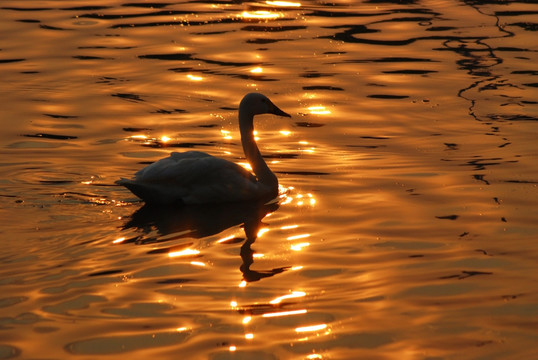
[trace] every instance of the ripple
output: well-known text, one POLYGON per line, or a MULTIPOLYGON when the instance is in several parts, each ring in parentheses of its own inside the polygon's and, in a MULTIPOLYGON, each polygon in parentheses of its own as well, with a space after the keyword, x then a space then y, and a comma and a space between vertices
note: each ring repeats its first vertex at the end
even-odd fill
POLYGON ((166 17, 177 15, 189 15, 193 13, 190 11, 166 10, 168 11, 156 11, 147 13, 127 14, 107 14, 101 13, 83 14, 78 16, 81 18, 86 18, 105 19, 109 20, 114 19, 123 19, 134 18, 147 17, 168 16, 166 17))
POLYGON ((344 89, 340 87, 331 86, 325 85, 319 85, 317 86, 303 86, 302 89, 305 90, 320 90, 339 91, 344 91, 344 89))
POLYGON ((298 127, 302 127, 311 128, 309 127, 315 128, 324 126, 327 124, 320 123, 308 122, 304 121, 302 122, 295 122, 295 126, 296 124, 298 127))
POLYGON ((0 345, 0 359, 9 359, 17 357, 21 354, 21 350, 15 347, 7 345, 1 344, 0 345))
POLYGON ((138 334, 118 336, 97 337, 73 342, 65 346, 65 349, 72 354, 83 355, 95 355, 118 354, 145 349, 175 345, 186 341, 190 336, 190 331, 170 331, 166 332, 152 332, 145 334, 138 334))
POLYGON ((64 28, 53 26, 42 24, 40 24, 39 27, 46 30, 62 31, 66 31, 73 30, 73 29, 64 28))
POLYGON ((91 273, 87 275, 91 277, 96 276, 102 276, 119 274, 124 272, 123 270, 119 269, 115 269, 111 270, 107 270, 91 273))
POLYGON ((74 119, 79 117, 80 116, 70 115, 62 115, 58 114, 44 113, 43 115, 53 118, 58 119, 74 119))
POLYGON ((39 7, 2 7, 1 9, 7 10, 20 11, 41 11, 54 10, 53 8, 39 7))
POLYGON ((8 63, 21 62, 27 60, 22 58, 18 58, 16 59, 0 59, 0 64, 3 63, 8 63))
POLYGON ((383 73, 388 74, 396 74, 415 75, 424 75, 432 73, 436 73, 439 71, 431 70, 426 70, 410 69, 407 69, 403 70, 389 70, 383 71, 383 73))
POLYGON ((470 358, 495 358, 500 345, 507 358, 532 358, 536 329, 529 317, 535 296, 527 291, 536 283, 536 222, 534 217, 537 176, 533 155, 536 97, 535 9, 526 3, 426 1, 308 2, 287 9, 273 2, 124 0, 113 4, 10 1, 1 11, 4 16, 0 67, 7 69, 0 94, 5 104, 1 136, 5 158, 0 177, 1 246, 0 265, 1 310, 0 357, 39 358, 48 353, 97 359, 101 355, 141 358, 174 357, 215 359, 398 358, 403 353, 453 359, 462 351, 470 358), (197 209, 146 208, 139 202, 122 203, 116 200, 126 196, 113 182, 177 148, 201 148, 230 159, 242 158, 236 123, 238 101, 245 92, 264 92, 295 117, 289 121, 268 115, 257 120, 260 151, 288 193, 259 223, 258 239, 250 244, 244 234, 257 211, 228 204, 197 209), (276 20, 246 20, 239 14, 260 9, 279 15, 276 20), (324 116, 308 113, 309 106, 330 109, 324 116), (300 206, 302 194, 315 196, 309 206, 300 206), (194 322, 192 336, 184 327, 194 322), (308 243, 294 241, 308 235, 308 243), (223 139, 223 129, 233 138, 223 139))
POLYGON ((26 134, 20 135, 26 137, 42 138, 56 140, 64 140, 75 139, 79 138, 76 136, 66 135, 52 134, 42 133, 39 133, 35 134, 26 134))
POLYGON ((380 58, 376 58, 360 60, 348 60, 345 62, 358 63, 366 63, 370 62, 377 63, 400 63, 400 62, 404 63, 415 62, 437 62, 439 61, 430 59, 426 58, 406 57, 405 57, 382 57, 380 58))
POLYGON ((125 3, 120 6, 127 7, 134 7, 153 8, 163 8, 168 6, 172 4, 170 3, 165 3, 149 2, 146 2, 142 3, 125 3))
POLYGON ((75 6, 77 7, 73 7, 61 8, 61 10, 72 11, 81 11, 98 10, 103 10, 112 8, 109 6, 75 6))
POLYGON ((106 302, 108 299, 102 296, 92 295, 81 295, 79 297, 61 302, 53 305, 49 305, 43 306, 42 310, 49 313, 57 314, 70 315, 70 312, 74 310, 79 310, 88 308, 92 304, 98 302, 106 302))
POLYGON ((268 33, 277 32, 282 32, 300 30, 307 29, 307 27, 305 26, 268 26, 254 25, 251 25, 241 28, 242 31, 259 32, 270 32, 268 33))
POLYGON ((240 20, 232 18, 227 18, 223 19, 204 21, 194 21, 185 19, 183 20, 166 21, 143 23, 126 23, 118 24, 110 26, 111 29, 135 28, 144 27, 150 27, 173 26, 205 26, 215 24, 223 24, 236 23, 240 20))
POLYGON ((268 44, 286 41, 292 41, 292 39, 283 39, 285 38, 279 39, 271 39, 261 38, 258 38, 254 39, 249 39, 245 42, 251 44, 268 44))
POLYGON ((395 335, 389 332, 359 332, 352 334, 341 334, 336 337, 326 341, 322 341, 323 337, 307 342, 295 342, 292 346, 288 345, 290 351, 297 353, 309 353, 313 347, 316 348, 317 343, 323 344, 322 346, 334 349, 336 348, 359 349, 375 349, 393 343, 395 335))
POLYGON ((229 351, 225 351, 217 353, 212 354, 209 356, 209 360, 249 360, 253 359, 260 360, 278 360, 279 358, 272 354, 266 352, 260 351, 250 350, 252 351, 244 350, 238 350, 233 352, 229 351))
POLYGON ((24 296, 14 296, 12 297, 0 298, 0 308, 9 307, 23 302, 28 300, 28 297, 24 296))
POLYGON ((71 57, 75 58, 73 59, 84 60, 113 60, 113 58, 107 57, 94 56, 86 55, 76 55, 71 57))
POLYGON ((142 59, 152 59, 170 61, 194 60, 191 54, 179 53, 175 53, 177 54, 157 54, 141 55, 137 56, 142 59))
POLYGON ((146 101, 141 97, 141 95, 129 93, 114 93, 116 94, 111 94, 111 96, 120 98, 128 101, 135 102, 142 102, 146 101))
POLYGON ((406 95, 399 95, 381 94, 371 94, 366 96, 370 98, 381 99, 390 99, 394 100, 410 98, 406 95))
POLYGON ((438 219, 453 220, 457 220, 459 217, 459 215, 447 215, 445 216, 434 216, 438 219))
POLYGON ((48 149, 70 146, 70 144, 66 143, 53 143, 49 142, 27 141, 20 141, 22 142, 18 142, 12 143, 6 146, 7 148, 18 149, 45 149, 50 148, 48 149))
POLYGON ((134 303, 125 308, 108 308, 102 309, 103 313, 110 314, 127 318, 141 318, 164 317, 169 317, 170 315, 168 312, 176 308, 170 304, 160 303, 134 303))

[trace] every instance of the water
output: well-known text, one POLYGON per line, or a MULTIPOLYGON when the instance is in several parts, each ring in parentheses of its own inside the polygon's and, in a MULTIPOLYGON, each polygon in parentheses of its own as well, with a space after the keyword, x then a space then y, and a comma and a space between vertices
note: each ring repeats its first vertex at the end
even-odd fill
POLYGON ((535 357, 538 337, 537 244, 537 41, 538 6, 531 1, 431 1, 300 2, 288 3, 93 1, 2 1, 0 11, 1 145, 0 202, 2 261, 0 267, 0 358, 103 359, 125 354, 128 358, 245 359, 528 359, 535 357), (172 152, 194 149, 244 163, 235 114, 242 95, 253 90, 265 93, 293 119, 262 115, 256 122, 261 151, 287 191, 275 205, 254 204, 158 209, 146 207, 113 182, 172 152))

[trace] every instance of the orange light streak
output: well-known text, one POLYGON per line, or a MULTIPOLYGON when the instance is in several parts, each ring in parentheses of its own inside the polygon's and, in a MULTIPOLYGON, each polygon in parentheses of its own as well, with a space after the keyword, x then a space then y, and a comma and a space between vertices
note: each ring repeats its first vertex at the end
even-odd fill
POLYGON ((190 264, 196 266, 205 267, 206 265, 205 263, 198 261, 191 261, 190 264))
POLYGON ((318 324, 320 325, 315 325, 303 327, 296 328, 295 331, 299 333, 302 332, 310 332, 322 330, 326 328, 327 328, 327 324, 318 324))
POLYGON ((227 130, 221 129, 221 133, 224 138, 224 139, 231 140, 232 138, 232 136, 230 134, 231 132, 227 130))
POLYGON ((269 5, 273 6, 290 7, 300 7, 301 5, 301 3, 292 2, 282 1, 266 1, 266 4, 269 5))
POLYGON ((126 238, 125 237, 121 237, 116 239, 113 241, 113 244, 117 244, 122 242, 125 241, 126 238))
POLYGON ((133 135, 129 137, 132 139, 140 140, 144 140, 148 138, 146 135, 133 135))
POLYGON ((253 12, 244 11, 240 16, 246 19, 262 19, 269 20, 276 19, 283 16, 283 15, 277 13, 273 13, 269 11, 259 10, 257 11, 251 11, 253 12))
POLYGON ((201 252, 199 250, 191 249, 184 249, 184 250, 169 252, 167 256, 172 257, 189 256, 197 255, 201 252))
POLYGON ((218 243, 222 243, 230 240, 235 238, 235 236, 233 235, 231 235, 220 239, 216 241, 218 243))
POLYGON ((306 238, 310 237, 310 234, 299 234, 301 235, 296 235, 288 237, 287 240, 294 240, 306 238))
POLYGON ((303 242, 305 243, 302 243, 291 245, 291 250, 296 251, 300 251, 305 247, 307 247, 311 244, 307 242, 303 242))
POLYGON ((307 313, 307 311, 306 309, 302 309, 300 310, 293 310, 289 311, 279 312, 266 313, 262 315, 262 317, 267 318, 272 317, 276 317, 287 316, 303 314, 307 313))
POLYGON ((322 115, 330 114, 331 112, 332 111, 328 110, 323 106, 312 106, 307 109, 309 110, 311 114, 322 115))
POLYGON ((258 231, 257 236, 258 238, 265 234, 265 233, 269 231, 269 228, 262 228, 258 231))
POLYGON ((203 79, 203 77, 189 74, 188 73, 187 78, 193 81, 202 81, 203 79))
POLYGON ((290 294, 289 294, 282 296, 276 298, 270 301, 270 304, 278 304, 283 300, 294 298, 303 297, 307 294, 306 293, 301 291, 294 291, 290 294))

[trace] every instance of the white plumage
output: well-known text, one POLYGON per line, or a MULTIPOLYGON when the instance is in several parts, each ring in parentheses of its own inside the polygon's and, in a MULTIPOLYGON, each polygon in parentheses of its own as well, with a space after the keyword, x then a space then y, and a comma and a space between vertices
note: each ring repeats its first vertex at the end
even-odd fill
POLYGON ((253 133, 253 116, 259 114, 270 113, 282 116, 291 117, 278 108, 264 95, 256 93, 249 93, 241 101, 239 109, 239 124, 243 149, 255 175, 235 163, 197 151, 190 151, 182 153, 172 152, 169 157, 160 160, 138 171, 132 180, 126 179, 119 180, 115 183, 126 187, 137 196, 149 203, 169 204, 174 203, 195 204, 243 201, 265 199, 270 200, 278 195, 278 180, 265 163, 257 147, 253 133))

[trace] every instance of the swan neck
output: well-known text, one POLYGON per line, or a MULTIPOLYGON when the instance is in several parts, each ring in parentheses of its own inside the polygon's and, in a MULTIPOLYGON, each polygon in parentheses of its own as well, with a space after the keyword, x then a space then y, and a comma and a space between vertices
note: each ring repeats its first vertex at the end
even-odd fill
POLYGON ((254 115, 240 108, 239 113, 239 123, 242 146, 247 160, 251 166, 259 182, 278 192, 278 181, 276 176, 274 175, 265 162, 257 146, 254 135, 253 119, 254 115))

